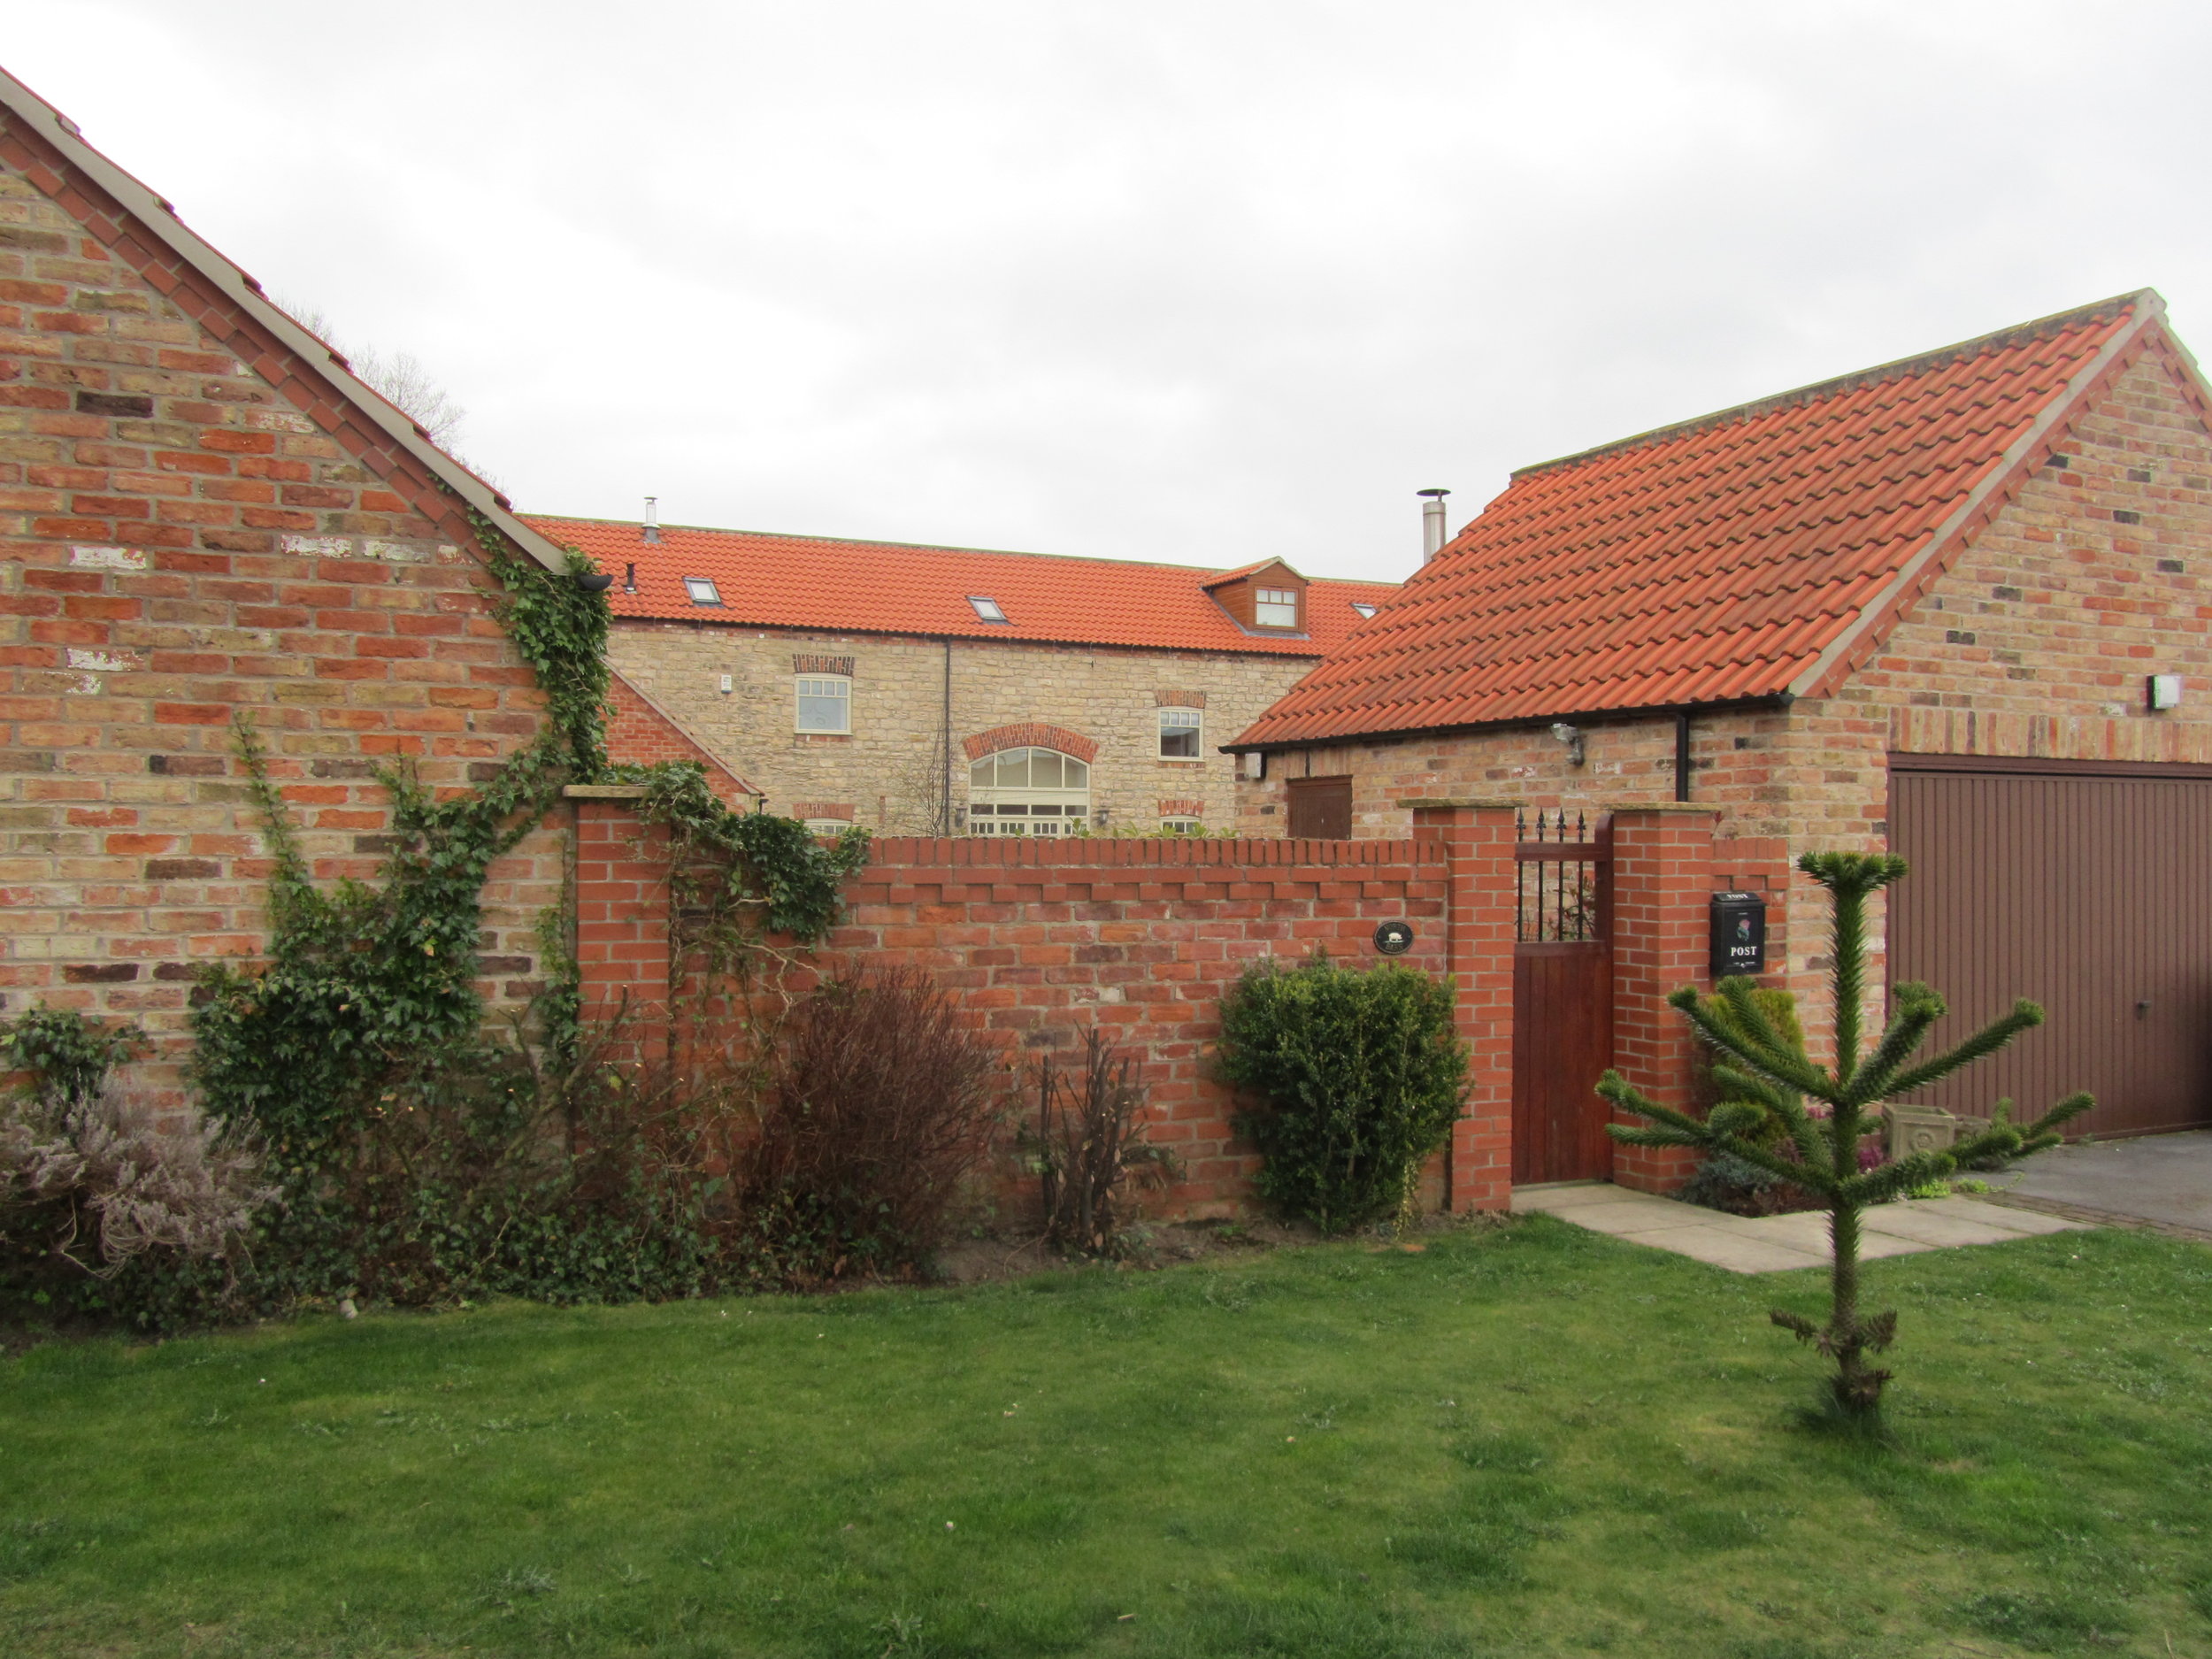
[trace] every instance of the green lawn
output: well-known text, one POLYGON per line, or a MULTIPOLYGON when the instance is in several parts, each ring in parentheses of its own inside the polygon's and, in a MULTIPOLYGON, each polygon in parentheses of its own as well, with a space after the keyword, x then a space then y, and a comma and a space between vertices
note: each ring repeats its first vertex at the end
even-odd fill
POLYGON ((434 1317, 371 1316, 150 1346, 57 1343, 0 1363, 0 1654, 1271 1655, 1376 1659, 1413 1655, 1605 1653, 1705 1659, 2069 1652, 2212 1655, 2212 1249, 2110 1231, 1874 1263, 1872 1289, 1904 1313, 1893 1450, 1867 1452, 1791 1426, 1818 1364, 1763 1317, 1772 1301, 1816 1309, 1815 1275, 1746 1279, 1537 1219, 1432 1236, 1418 1253, 1348 1244, 1146 1273, 1072 1272, 979 1289, 572 1311, 514 1304, 434 1317))

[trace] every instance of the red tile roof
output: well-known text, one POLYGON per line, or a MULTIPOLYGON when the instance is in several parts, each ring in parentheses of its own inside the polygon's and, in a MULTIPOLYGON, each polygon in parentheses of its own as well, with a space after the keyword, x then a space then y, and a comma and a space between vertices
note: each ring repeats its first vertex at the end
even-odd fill
POLYGON ((526 522, 555 543, 576 545, 617 579, 610 596, 617 617, 822 630, 1317 657, 1340 643, 1360 620, 1353 603, 1381 605, 1398 591, 1394 584, 1316 580, 1308 584, 1308 636, 1248 634, 1203 589, 1221 573, 1185 566, 667 526, 657 544, 645 543, 637 524, 525 514, 526 522), (710 579, 722 602, 719 608, 696 606, 687 597, 685 578, 710 579), (970 603, 970 595, 995 599, 1008 617, 1007 624, 985 623, 970 603), (628 564, 637 565, 637 594, 625 593, 622 580, 628 564))
POLYGON ((2159 297, 2148 290, 1516 472, 1508 488, 1398 591, 1386 607, 1228 746, 1249 747, 1824 693, 1875 648, 1889 624, 2064 435, 2068 418, 2143 349, 2168 341, 2159 297))

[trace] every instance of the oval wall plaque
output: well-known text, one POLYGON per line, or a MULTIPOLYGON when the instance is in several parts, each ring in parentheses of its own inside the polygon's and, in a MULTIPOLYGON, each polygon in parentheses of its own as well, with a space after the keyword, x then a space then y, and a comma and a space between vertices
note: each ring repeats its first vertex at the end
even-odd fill
POLYGON ((1402 920, 1393 920, 1379 924, 1373 934, 1374 948, 1379 953, 1388 956, 1404 953, 1414 943, 1415 933, 1410 924, 1402 920))

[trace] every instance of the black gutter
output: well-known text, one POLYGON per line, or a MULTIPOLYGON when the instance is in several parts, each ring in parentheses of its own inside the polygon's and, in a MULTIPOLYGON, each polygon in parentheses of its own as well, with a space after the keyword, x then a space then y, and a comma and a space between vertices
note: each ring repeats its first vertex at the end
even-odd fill
POLYGON ((1479 733, 1548 726, 1555 723, 1622 723, 1660 717, 1684 717, 1690 709, 1707 713, 1787 710, 1796 700, 1794 694, 1785 692, 1765 695, 1685 705, 1674 703, 1518 716, 1494 721, 1400 728, 1262 742, 1240 742, 1217 746, 1217 753, 1234 754, 1248 752, 1277 753, 1303 749, 1394 743, 1419 738, 1479 733))

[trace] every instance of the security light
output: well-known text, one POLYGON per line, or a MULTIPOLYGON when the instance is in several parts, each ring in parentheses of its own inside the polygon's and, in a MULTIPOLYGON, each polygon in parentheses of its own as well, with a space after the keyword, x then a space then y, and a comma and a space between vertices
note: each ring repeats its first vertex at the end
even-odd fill
POLYGON ((1576 726, 1563 722, 1553 724, 1549 729, 1551 736, 1568 747, 1568 761, 1571 766, 1578 767, 1585 764, 1585 741, 1583 733, 1576 726))

